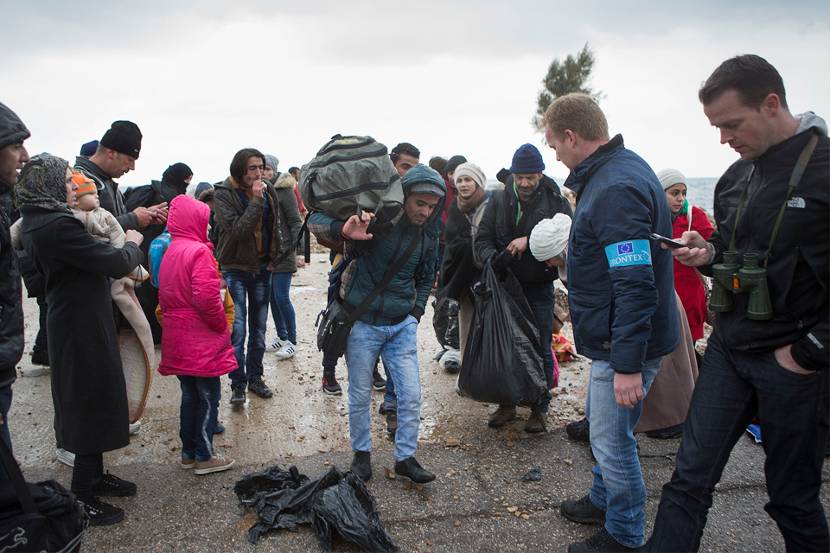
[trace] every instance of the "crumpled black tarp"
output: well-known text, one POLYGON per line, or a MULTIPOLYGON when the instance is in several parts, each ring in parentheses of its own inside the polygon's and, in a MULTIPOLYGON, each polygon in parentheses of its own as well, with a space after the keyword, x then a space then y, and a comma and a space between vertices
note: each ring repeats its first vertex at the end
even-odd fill
POLYGON ((292 465, 287 471, 275 466, 264 471, 247 475, 237 482, 234 489, 243 507, 253 509, 258 513, 258 521, 249 529, 248 540, 254 544, 264 534, 272 530, 284 529, 295 530, 299 524, 311 524, 323 551, 330 552, 332 547, 332 537, 337 535, 367 551, 378 552, 397 552, 398 548, 384 528, 376 509, 375 502, 362 480, 351 472, 341 473, 335 466, 317 480, 311 480, 292 465))

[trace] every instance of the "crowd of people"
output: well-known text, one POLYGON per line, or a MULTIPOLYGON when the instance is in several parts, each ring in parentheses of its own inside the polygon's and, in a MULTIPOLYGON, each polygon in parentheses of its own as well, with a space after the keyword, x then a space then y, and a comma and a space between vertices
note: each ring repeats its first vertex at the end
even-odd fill
MULTIPOLYGON (((280 361, 296 355, 298 330, 289 292, 293 275, 306 264, 303 217, 319 243, 331 249, 330 291, 351 319, 345 349, 352 471, 366 482, 372 477, 371 391, 384 391, 381 410, 394 443, 394 474, 422 485, 437 477, 416 459, 420 423, 421 389, 417 331, 431 295, 436 295, 434 326, 442 349, 438 359, 448 373, 470 371, 468 339, 475 327, 477 300, 473 290, 485 270, 514 277, 532 320, 547 392, 531 405, 524 431, 543 434, 559 369, 552 347, 566 316, 555 303, 555 287, 566 289, 576 352, 591 360, 584 420, 568 425, 568 436, 588 442, 596 462, 588 494, 561 502, 561 515, 578 523, 600 525, 595 535, 570 545, 569 551, 696 551, 716 487, 735 441, 755 418, 762 429, 769 513, 781 531, 787 551, 828 551, 830 539, 819 492, 830 417, 830 293, 830 143, 825 122, 813 113, 791 114, 779 72, 763 58, 748 54, 724 61, 698 92, 705 116, 740 157, 717 182, 712 215, 686 201, 688 179, 675 168, 656 171, 617 135, 611 137, 602 108, 586 94, 567 94, 552 101, 543 118, 546 143, 570 172, 563 188, 548 176, 541 152, 529 143, 515 149, 510 167, 498 173, 503 189, 492 190, 480 165, 459 155, 420 162, 420 149, 403 141, 389 152, 390 182, 399 180, 404 199, 398 216, 388 219, 367 210, 343 219, 304 205, 298 188, 305 168, 279 173, 279 159, 253 148, 240 149, 232 158, 228 178, 214 184, 192 182, 193 172, 186 163, 173 163, 158 181, 122 193, 115 180, 136 167, 143 137, 136 123, 116 120, 99 141, 85 143, 74 164, 46 152, 30 158, 24 144, 30 132, 13 110, 0 103, 0 438, 11 449, 8 416, 17 364, 24 352, 22 290, 37 299, 41 317, 31 362, 51 366, 56 447, 73 467, 71 488, 96 526, 117 523, 125 513, 100 497, 135 495, 137 486, 104 470, 102 453, 124 447, 140 424, 130 421, 117 335, 119 324, 133 329, 148 356, 161 344, 158 372, 178 377, 181 385, 181 467, 202 476, 231 468, 235 462, 215 454, 212 437, 224 430, 218 418, 222 375, 229 375, 231 405, 244 407, 248 391, 266 400, 274 395, 263 377, 263 356, 270 349, 280 361), (673 476, 663 488, 651 539, 645 537, 645 487, 634 434, 643 430, 658 438, 682 435, 673 476), (278 335, 266 339, 269 306, 278 335), (702 356, 702 351, 705 321, 713 328, 702 356)), ((322 393, 343 394, 335 373, 340 352, 322 351, 322 393)), ((516 403, 496 404, 487 424, 498 429, 517 417, 516 403)))

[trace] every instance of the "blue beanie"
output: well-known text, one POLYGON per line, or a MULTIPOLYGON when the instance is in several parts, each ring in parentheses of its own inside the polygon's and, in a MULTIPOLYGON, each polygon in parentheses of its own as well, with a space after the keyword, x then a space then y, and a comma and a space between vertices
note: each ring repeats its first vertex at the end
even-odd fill
POLYGON ((402 187, 405 195, 413 193, 429 194, 443 198, 446 194, 446 189, 444 181, 440 174, 433 169, 423 164, 419 163, 406 172, 402 180, 402 187))
POLYGON ((531 144, 527 143, 519 147, 514 154, 512 160, 512 164, 510 168, 510 173, 515 174, 528 174, 543 173, 545 166, 541 154, 537 148, 531 144))
POLYGON ((80 150, 80 155, 84 157, 90 157, 95 154, 99 145, 99 140, 93 140, 83 144, 80 150))

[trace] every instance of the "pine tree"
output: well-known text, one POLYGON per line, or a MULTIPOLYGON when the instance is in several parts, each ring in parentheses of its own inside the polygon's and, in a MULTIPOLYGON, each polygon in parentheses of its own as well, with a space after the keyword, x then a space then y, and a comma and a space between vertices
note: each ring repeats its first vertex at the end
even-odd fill
POLYGON ((579 92, 590 95, 598 102, 602 97, 602 93, 591 89, 587 84, 596 59, 587 42, 577 56, 569 55, 562 61, 557 57, 551 62, 546 75, 542 82, 544 88, 539 92, 537 100, 537 111, 533 118, 533 125, 538 129, 543 128, 543 116, 548 107, 555 99, 568 93, 579 92))

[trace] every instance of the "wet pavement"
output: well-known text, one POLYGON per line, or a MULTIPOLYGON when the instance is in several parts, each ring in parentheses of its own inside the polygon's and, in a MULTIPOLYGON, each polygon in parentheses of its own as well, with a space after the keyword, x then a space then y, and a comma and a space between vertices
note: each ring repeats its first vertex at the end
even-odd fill
MULTIPOLYGON (((565 438, 564 423, 581 418, 588 364, 584 360, 563 365, 545 434, 532 436, 521 431, 528 411, 520 409, 520 419, 497 432, 485 426, 490 407, 456 395, 455 377, 442 371, 432 359, 439 348, 432 329, 430 305, 418 330, 422 385, 422 427, 418 459, 438 475, 437 481, 423 488, 407 489, 384 474, 392 465, 392 443, 386 439, 385 420, 376 414, 383 393, 373 394, 373 478, 369 484, 384 523, 403 551, 512 551, 565 550, 568 543, 591 534, 595 529, 564 521, 557 509, 562 500, 583 495, 590 485, 591 458, 587 447, 565 438), (543 472, 540 482, 521 482, 520 477, 535 467, 543 472)), ((291 292, 297 315, 299 345, 296 358, 278 362, 273 353, 265 353, 265 380, 275 393, 266 401, 251 394, 244 408, 232 409, 228 402, 229 388, 224 377, 220 417, 227 430, 214 441, 220 454, 237 460, 232 471, 199 477, 178 468, 180 445, 178 434, 179 391, 177 378, 155 375, 141 429, 128 447, 105 455, 105 465, 115 473, 139 484, 136 498, 112 499, 127 510, 127 519, 116 527, 90 529, 83 544, 87 551, 247 551, 246 531, 254 519, 240 512, 231 488, 241 474, 275 464, 296 466, 309 477, 316 478, 333 464, 347 469, 351 456, 348 438, 346 372, 342 360, 336 373, 344 388, 343 396, 326 396, 320 389, 320 355, 314 344, 314 319, 325 303, 327 255, 315 254, 310 265, 296 274, 291 292)), ((777 528, 762 508, 767 499, 763 476, 763 450, 743 437, 734 451, 717 492, 704 536, 702 551, 767 551, 784 549, 777 528)), ((68 486, 72 471, 55 460, 49 375, 21 378, 14 384, 14 400, 9 418, 16 454, 29 481, 54 478, 68 486)), ((652 523, 662 484, 670 477, 679 440, 656 440, 640 437, 641 459, 648 489, 647 520, 652 523)), ((312 531, 304 530, 269 535, 255 546, 260 551, 318 551, 312 531)), ((28 358, 37 328, 37 307, 33 300, 26 300, 27 348, 21 366, 30 367, 28 358)), ((823 505, 830 507, 826 484, 822 489, 823 505)), ((269 320, 268 341, 274 337, 273 320, 269 320)), ((340 543, 335 551, 354 551, 340 543)), ((824 482, 830 475, 825 465, 824 482)))

